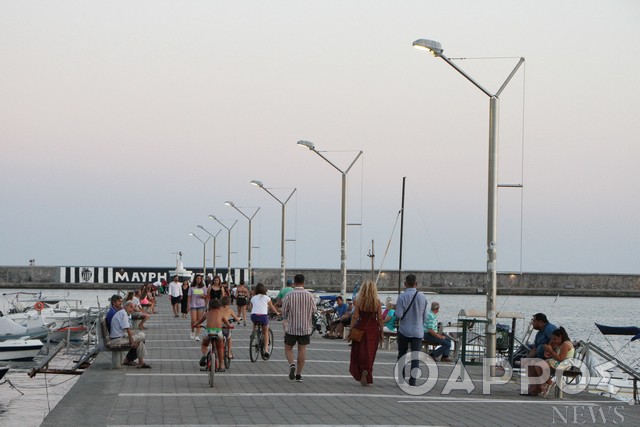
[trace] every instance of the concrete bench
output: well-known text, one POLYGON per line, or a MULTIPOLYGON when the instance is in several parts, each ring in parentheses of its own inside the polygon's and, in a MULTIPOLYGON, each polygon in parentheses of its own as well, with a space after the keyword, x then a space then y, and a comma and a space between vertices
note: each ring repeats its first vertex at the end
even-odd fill
POLYGON ((117 369, 122 367, 122 361, 125 352, 135 348, 136 347, 129 344, 113 344, 111 339, 109 337, 109 332, 107 327, 105 318, 103 317, 100 321, 100 339, 102 344, 101 351, 106 351, 111 352, 112 356, 112 369, 117 369))

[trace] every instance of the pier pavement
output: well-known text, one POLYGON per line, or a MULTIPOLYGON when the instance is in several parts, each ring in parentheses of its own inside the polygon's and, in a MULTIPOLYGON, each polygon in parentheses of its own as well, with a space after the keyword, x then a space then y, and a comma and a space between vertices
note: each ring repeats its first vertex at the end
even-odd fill
POLYGON ((566 395, 562 400, 520 396, 520 381, 512 380, 505 384, 492 386, 490 394, 483 394, 482 374, 480 366, 467 366, 474 389, 470 392, 461 389, 442 394, 454 368, 454 364, 438 364, 438 377, 432 390, 422 395, 406 394, 396 383, 393 373, 397 355, 395 350, 379 350, 374 365, 374 385, 364 388, 348 374, 350 349, 346 341, 322 339, 316 334, 308 348, 302 383, 288 379, 288 364, 284 356, 282 327, 278 321, 271 324, 276 338, 271 360, 250 363, 248 348, 251 326, 237 326, 233 333, 235 357, 228 372, 215 374, 215 388, 209 388, 207 375, 198 365, 200 354, 199 343, 189 338, 189 320, 172 316, 167 297, 161 297, 157 314, 148 322, 147 339, 148 356, 145 360, 153 367, 145 370, 129 367, 112 370, 110 353, 101 353, 68 393, 43 421, 42 426, 147 426, 158 425, 193 426, 216 425, 220 426, 301 425, 319 426, 346 425, 384 426, 393 425, 466 426, 535 426, 574 424, 640 426, 640 406, 588 393, 566 395))

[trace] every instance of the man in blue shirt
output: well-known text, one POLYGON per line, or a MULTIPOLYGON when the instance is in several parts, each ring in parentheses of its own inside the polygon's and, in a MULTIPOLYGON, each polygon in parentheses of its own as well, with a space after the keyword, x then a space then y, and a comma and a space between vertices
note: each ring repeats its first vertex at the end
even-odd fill
POLYGON ((342 338, 344 326, 350 324, 351 316, 348 310, 348 305, 344 303, 342 296, 338 296, 336 299, 336 305, 330 309, 322 311, 322 314, 335 313, 337 317, 330 325, 330 331, 323 337, 333 339, 337 338, 340 339, 342 338))
MULTIPOLYGON (((417 287, 417 283, 415 275, 411 274, 405 278, 405 291, 397 299, 395 315, 400 321, 397 337, 398 349, 398 359, 403 358, 410 347, 411 352, 419 352, 422 346, 423 334, 423 326, 426 318, 427 300, 424 294, 418 292, 417 287)), ((411 373, 416 372, 419 365, 419 359, 411 358, 411 373)), ((409 383, 410 386, 416 386, 416 378, 410 376, 409 383)))
POLYGON ((534 340, 534 345, 527 357, 536 357, 544 360, 544 345, 549 343, 553 332, 558 328, 549 322, 545 314, 541 313, 536 313, 533 317, 531 322, 534 329, 538 331, 534 340))

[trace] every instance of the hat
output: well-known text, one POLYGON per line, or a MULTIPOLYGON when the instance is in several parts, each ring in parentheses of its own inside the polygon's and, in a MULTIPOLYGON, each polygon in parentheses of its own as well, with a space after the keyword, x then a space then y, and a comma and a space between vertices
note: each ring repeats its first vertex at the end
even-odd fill
POLYGON ((291 279, 287 279, 286 283, 287 285, 291 285, 293 284, 293 280, 291 279))

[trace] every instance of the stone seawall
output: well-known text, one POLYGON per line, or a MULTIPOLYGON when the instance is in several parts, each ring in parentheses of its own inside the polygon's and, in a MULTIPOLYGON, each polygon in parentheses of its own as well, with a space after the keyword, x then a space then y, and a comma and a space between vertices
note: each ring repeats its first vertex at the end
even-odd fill
MULTIPOLYGON (((567 273, 516 273, 516 274, 498 274, 498 295, 537 295, 635 297, 640 297, 640 275, 583 274, 567 273)), ((60 283, 60 267, 0 267, 0 288, 43 289, 59 288, 68 289, 132 289, 140 284, 78 284, 60 283)), ((485 294, 486 272, 420 271, 405 271, 402 276, 415 273, 423 290, 446 294, 485 294)), ((288 279, 297 273, 305 274, 308 288, 332 292, 340 291, 341 275, 338 269, 292 269, 287 271, 288 279)), ((281 287, 280 269, 254 269, 254 283, 263 282, 269 289, 277 289, 281 287)), ((378 289, 385 291, 393 291, 398 289, 398 272, 383 272, 378 282, 378 289)), ((348 275, 348 291, 351 292, 355 284, 371 279, 371 272, 363 270, 349 270, 348 275)), ((401 290, 404 284, 400 283, 401 290)))

